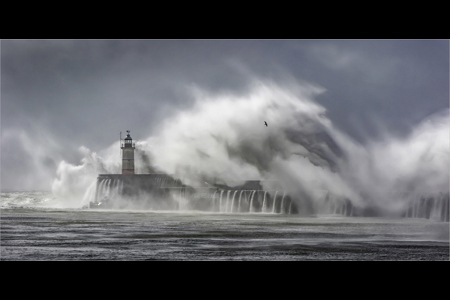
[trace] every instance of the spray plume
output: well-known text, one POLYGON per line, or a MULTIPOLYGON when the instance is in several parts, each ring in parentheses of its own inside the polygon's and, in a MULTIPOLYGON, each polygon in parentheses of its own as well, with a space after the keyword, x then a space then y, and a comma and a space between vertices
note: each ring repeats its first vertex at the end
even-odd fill
MULTIPOLYGON (((228 93, 212 94, 197 88, 192 88, 196 102, 190 109, 178 112, 161 123, 155 134, 136 143, 136 169, 145 172, 163 172, 181 179, 184 183, 195 186, 209 180, 233 186, 241 184, 247 180, 262 180, 268 184, 274 180, 279 182, 287 192, 297 196, 293 200, 310 199, 310 210, 315 211, 317 201, 326 191, 338 197, 348 199, 357 207, 373 207, 387 211, 401 211, 412 199, 394 197, 395 192, 421 193, 436 192, 448 193, 449 185, 448 157, 449 153, 449 141, 448 112, 433 116, 413 130, 407 138, 397 138, 390 136, 361 145, 333 126, 332 122, 325 116, 326 109, 312 99, 325 90, 319 87, 303 83, 291 83, 282 85, 269 81, 255 80, 246 92, 239 94, 228 93)), ((74 166, 61 161, 58 170, 58 175, 53 184, 53 193, 65 199, 84 199, 88 189, 92 189, 98 173, 120 173, 120 158, 117 150, 118 146, 115 142, 99 156, 84 147, 85 156, 80 166, 74 166)))

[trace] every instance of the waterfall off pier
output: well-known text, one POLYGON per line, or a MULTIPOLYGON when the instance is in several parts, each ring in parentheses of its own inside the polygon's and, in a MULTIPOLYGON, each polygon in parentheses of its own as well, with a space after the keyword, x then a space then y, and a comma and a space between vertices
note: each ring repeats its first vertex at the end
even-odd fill
POLYGON ((207 183, 203 186, 192 187, 184 184, 179 180, 165 174, 154 173, 156 174, 100 174, 97 179, 95 195, 90 202, 89 208, 132 208, 166 210, 195 210, 230 213, 270 213, 293 214, 298 213, 296 205, 282 189, 276 190, 264 190, 260 181, 247 181, 242 185, 234 187, 229 187, 225 185, 207 183))
MULTIPOLYGON (((91 191, 89 197, 89 208, 141 209, 179 211, 184 210, 194 210, 224 213, 261 213, 296 214, 304 216, 319 215, 328 215, 354 217, 375 216, 383 214, 370 208, 363 208, 357 207, 348 199, 337 197, 325 191, 319 199, 309 199, 305 196, 297 196, 288 194, 279 184, 267 184, 263 181, 246 181, 243 185, 232 187, 225 185, 205 182, 204 186, 198 186, 194 187, 186 185, 180 180, 166 174, 154 173, 156 174, 100 174, 97 179, 96 189, 91 191), (264 190, 263 186, 271 186, 264 190)), ((449 222, 449 194, 440 193, 435 195, 415 195, 413 201, 401 212, 396 216, 406 218, 423 218, 445 222, 449 222)), ((401 197, 397 195, 393 197, 401 197)))

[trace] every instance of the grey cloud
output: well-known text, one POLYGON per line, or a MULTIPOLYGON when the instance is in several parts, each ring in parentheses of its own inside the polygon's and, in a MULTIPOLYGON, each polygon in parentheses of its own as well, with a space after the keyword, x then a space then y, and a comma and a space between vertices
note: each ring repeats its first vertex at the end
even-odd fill
MULTIPOLYGON (((449 106, 448 81, 449 46, 447 40, 204 40, 1 40, 1 64, 2 188, 7 187, 10 182, 31 176, 37 172, 32 164, 24 164, 13 155, 14 150, 3 145, 6 131, 23 129, 36 144, 43 144, 35 132, 46 132, 60 147, 48 147, 46 156, 56 161, 63 159, 76 164, 81 158, 78 148, 83 145, 95 151, 103 150, 118 139, 119 131, 131 129, 136 139, 144 139, 160 130, 159 124, 179 111, 191 108, 196 99, 188 92, 194 85, 214 94, 223 93, 244 94, 253 77, 264 78, 282 83, 288 78, 298 81, 304 81, 323 87, 326 91, 315 98, 326 108, 326 115, 338 127, 363 143, 379 135, 382 127, 401 136, 407 134, 414 124, 431 114, 449 106), (12 175, 12 165, 18 166, 13 179, 5 177, 12 175)), ((51 162, 43 164, 52 169, 51 162)))

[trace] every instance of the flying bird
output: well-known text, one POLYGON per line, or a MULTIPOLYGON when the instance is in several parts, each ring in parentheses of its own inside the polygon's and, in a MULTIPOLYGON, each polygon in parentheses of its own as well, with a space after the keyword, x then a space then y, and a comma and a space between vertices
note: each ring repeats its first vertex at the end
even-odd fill
POLYGON ((264 121, 265 126, 267 127, 268 125, 266 121, 264 121))

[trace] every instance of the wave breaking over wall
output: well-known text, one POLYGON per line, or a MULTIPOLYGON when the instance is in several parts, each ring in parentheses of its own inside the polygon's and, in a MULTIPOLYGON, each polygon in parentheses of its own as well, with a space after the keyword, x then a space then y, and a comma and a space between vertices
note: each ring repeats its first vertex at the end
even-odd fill
MULTIPOLYGON (((335 213, 347 215, 378 215, 414 217, 423 216, 438 216, 437 209, 445 210, 441 219, 448 220, 448 203, 449 181, 449 110, 431 116, 411 130, 409 135, 401 137, 391 135, 387 132, 381 137, 361 144, 338 129, 326 115, 326 109, 313 99, 325 90, 309 84, 291 82, 283 84, 256 79, 245 92, 212 94, 195 87, 191 92, 197 101, 192 107, 175 113, 159 125, 149 137, 136 142, 136 170, 151 170, 156 173, 170 174, 188 186, 201 186, 207 181, 231 187, 241 185, 250 180, 261 181, 266 195, 255 191, 253 200, 257 205, 247 208, 262 211, 273 205, 271 201, 277 191, 286 193, 297 208, 300 215, 335 213), (427 200, 412 212, 410 207, 416 207, 421 198, 442 200, 427 200), (281 184, 280 189, 273 189, 270 185, 274 180, 281 184)), ((108 187, 111 191, 119 188, 118 182, 110 181, 97 188, 94 183, 98 174, 117 174, 119 158, 117 142, 100 154, 93 153, 85 147, 85 158, 78 167, 62 162, 53 185, 53 193, 63 199, 76 199, 70 203, 80 206, 88 200, 94 189, 101 193, 108 187)), ((215 210, 237 210, 239 193, 225 191, 222 195, 222 205, 218 193, 213 197, 215 210)), ((251 202, 251 195, 245 195, 246 199, 251 202)))

